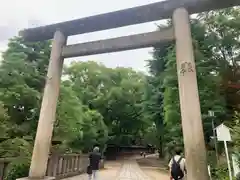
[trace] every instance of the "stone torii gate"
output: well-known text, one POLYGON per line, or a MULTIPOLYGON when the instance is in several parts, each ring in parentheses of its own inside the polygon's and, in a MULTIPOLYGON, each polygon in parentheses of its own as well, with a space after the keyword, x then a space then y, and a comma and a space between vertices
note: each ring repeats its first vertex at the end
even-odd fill
POLYGON ((49 179, 49 177, 45 177, 52 134, 61 79, 63 62, 64 58, 89 55, 103 53, 114 52, 160 45, 169 41, 176 41, 177 72, 178 76, 180 102, 183 133, 188 173, 186 179, 193 180, 209 180, 206 162, 206 154, 201 115, 193 51, 189 20, 189 14, 235 6, 240 4, 240 0, 169 0, 151 4, 113 12, 84 18, 40 27, 23 30, 19 33, 26 41, 39 41, 53 39, 51 55, 48 70, 46 82, 41 108, 37 131, 29 174, 29 179, 49 179), (173 21, 173 28, 152 32, 122 37, 110 39, 70 45, 66 45, 68 36, 109 29, 158 20, 170 18, 172 17, 173 21))

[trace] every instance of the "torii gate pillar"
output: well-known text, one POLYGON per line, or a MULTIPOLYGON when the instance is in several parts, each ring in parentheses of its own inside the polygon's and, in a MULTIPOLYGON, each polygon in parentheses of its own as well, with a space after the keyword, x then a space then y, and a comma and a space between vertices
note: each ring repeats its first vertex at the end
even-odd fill
POLYGON ((41 107, 40 115, 35 141, 30 169, 29 174, 29 178, 34 179, 45 179, 45 177, 47 166, 49 154, 49 150, 51 145, 52 133, 55 120, 56 109, 58 100, 61 78, 63 63, 62 53, 62 49, 66 44, 67 39, 62 32, 56 31, 54 35, 52 46, 47 76, 46 83, 43 96, 41 107))
POLYGON ((175 33, 176 45, 177 72, 178 76, 179 92, 180 104, 182 123, 182 127, 184 139, 185 153, 186 158, 187 174, 187 179, 192 180, 209 180, 207 168, 207 162, 205 145, 202 122, 199 98, 196 72, 192 41, 190 28, 189 15, 186 9, 182 8, 174 10, 173 19, 174 29, 175 33))

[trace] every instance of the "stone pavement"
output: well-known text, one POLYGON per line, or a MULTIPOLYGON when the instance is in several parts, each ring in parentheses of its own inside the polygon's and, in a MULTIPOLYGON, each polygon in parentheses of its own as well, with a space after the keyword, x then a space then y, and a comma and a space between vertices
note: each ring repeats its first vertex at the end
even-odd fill
POLYGON ((133 160, 128 160, 130 161, 125 161, 121 169, 119 174, 116 179, 117 180, 151 180, 140 168, 138 164, 133 160))
MULTIPOLYGON (((104 169, 99 171, 98 174, 98 180, 115 180, 121 168, 122 164, 122 162, 116 162, 118 161, 114 162, 114 161, 112 162, 108 162, 104 165, 105 167, 104 169)), ((87 174, 84 174, 76 176, 72 177, 66 178, 63 180, 88 180, 88 176, 87 174)))
MULTIPOLYGON (((99 171, 98 176, 98 180, 167 180, 170 178, 166 175, 161 173, 156 170, 145 170, 143 171, 139 166, 135 160, 124 160, 126 161, 116 162, 111 162, 106 164, 106 168, 103 170, 99 171)), ((87 174, 83 174, 83 175, 76 176, 64 179, 65 180, 88 180, 88 178, 87 174)))

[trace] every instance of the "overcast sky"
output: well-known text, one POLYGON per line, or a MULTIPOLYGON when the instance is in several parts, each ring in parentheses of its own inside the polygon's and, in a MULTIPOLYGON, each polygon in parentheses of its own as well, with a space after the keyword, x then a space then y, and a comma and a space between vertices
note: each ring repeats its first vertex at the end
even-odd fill
MULTIPOLYGON (((124 0, 120 1, 110 0, 4 0, 0 7, 0 51, 4 51, 7 47, 8 39, 18 34, 18 31, 24 28, 33 27, 70 20, 93 15, 104 13, 146 4, 160 1, 162 0, 124 0)), ((119 66, 126 67, 131 67, 139 71, 147 71, 145 65, 145 60, 151 58, 149 53, 153 50, 150 48, 146 48, 144 49, 97 55, 83 57, 65 60, 65 64, 68 64, 75 60, 82 61, 92 60, 103 63, 109 67, 115 67, 119 66)), ((68 44, 72 44, 76 43, 109 38, 151 31, 156 30, 156 24, 158 24, 162 21, 157 22, 153 22, 109 30, 81 35, 70 37, 68 40, 68 44)))

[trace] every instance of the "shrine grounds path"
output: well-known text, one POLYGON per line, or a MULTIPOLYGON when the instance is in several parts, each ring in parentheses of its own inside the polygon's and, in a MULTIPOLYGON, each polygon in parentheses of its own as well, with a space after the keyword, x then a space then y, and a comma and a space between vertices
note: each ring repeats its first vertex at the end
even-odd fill
MULTIPOLYGON (((133 157, 126 159, 106 162, 105 167, 104 169, 99 171, 98 176, 98 180, 169 180, 169 176, 167 172, 164 168, 158 167, 152 167, 148 165, 144 165, 149 163, 144 163, 145 161, 142 157, 139 157, 135 156, 137 157, 133 157)), ((83 174, 81 175, 72 177, 64 179, 65 180, 88 180, 88 176, 87 174, 83 174)), ((146 157, 146 160, 147 161, 151 161, 151 157, 146 157)))

